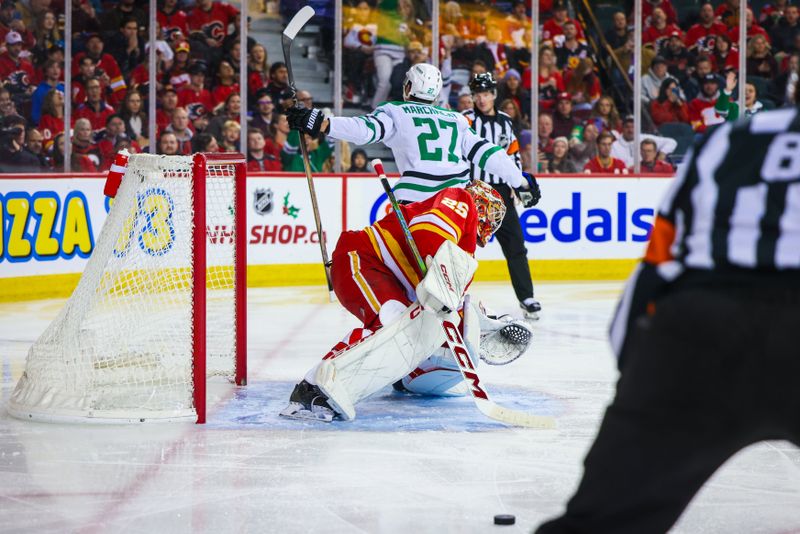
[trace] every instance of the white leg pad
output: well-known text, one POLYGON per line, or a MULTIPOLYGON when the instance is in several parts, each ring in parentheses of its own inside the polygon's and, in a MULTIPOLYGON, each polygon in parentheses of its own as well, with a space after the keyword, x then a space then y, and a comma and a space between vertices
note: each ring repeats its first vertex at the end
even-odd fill
POLYGON ((315 379, 316 384, 328 398, 328 402, 344 420, 355 419, 355 404, 386 386, 393 383, 414 370, 445 341, 445 335, 440 321, 434 313, 425 310, 415 302, 404 311, 400 318, 347 350, 329 359, 323 360, 317 367, 315 379))

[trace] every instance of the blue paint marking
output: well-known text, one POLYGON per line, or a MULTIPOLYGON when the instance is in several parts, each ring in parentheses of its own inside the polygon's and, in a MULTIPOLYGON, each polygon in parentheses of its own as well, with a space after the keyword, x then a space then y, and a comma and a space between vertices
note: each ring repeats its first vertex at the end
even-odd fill
MULTIPOLYGON (((479 432, 502 430, 510 427, 487 418, 478 411, 471 398, 422 396, 395 392, 391 387, 385 388, 356 406, 357 416, 353 421, 335 420, 331 423, 285 419, 277 414, 287 405, 289 396, 295 384, 291 382, 258 382, 241 389, 220 410, 210 414, 207 427, 217 429, 256 429, 382 432, 398 431, 415 432, 420 431, 479 432)), ((559 415, 565 411, 563 401, 529 389, 513 386, 492 386, 490 390, 493 401, 507 407, 543 415, 559 415)))

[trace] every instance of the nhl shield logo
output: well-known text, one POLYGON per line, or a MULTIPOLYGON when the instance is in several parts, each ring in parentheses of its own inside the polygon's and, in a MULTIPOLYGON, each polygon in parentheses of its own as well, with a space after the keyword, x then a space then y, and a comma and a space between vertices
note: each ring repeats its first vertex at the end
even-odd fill
POLYGON ((273 193, 271 189, 265 189, 259 188, 254 191, 253 206, 255 212, 259 215, 266 215, 272 212, 273 208, 273 193))

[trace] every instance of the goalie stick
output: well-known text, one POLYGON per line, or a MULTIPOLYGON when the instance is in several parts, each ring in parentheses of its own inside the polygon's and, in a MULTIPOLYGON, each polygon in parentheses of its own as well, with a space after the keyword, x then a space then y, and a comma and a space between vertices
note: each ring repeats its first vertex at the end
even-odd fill
MULTIPOLYGON (((479 411, 489 418, 511 425, 534 428, 547 429, 555 428, 555 421, 554 417, 537 415, 500 406, 492 401, 476 370, 474 363, 475 359, 457 327, 451 321, 444 319, 441 324, 445 334, 446 343, 454 358, 470 393, 479 411)), ((382 163, 380 159, 374 159, 371 163, 389 199, 393 210, 399 221, 406 240, 423 275, 427 273, 427 268, 420 254, 415 242, 386 177, 382 163)), ((466 311, 468 301, 464 306, 466 311)))
MULTIPOLYGON (((317 232, 329 294, 330 301, 334 302, 336 298, 333 288, 330 270, 331 263, 328 256, 325 235, 323 231, 316 193, 313 181, 307 144, 303 132, 298 132, 300 146, 304 165, 304 169, 310 194, 317 232)), ((292 93, 292 97, 297 105, 297 91, 293 74, 290 55, 293 42, 298 33, 315 14, 314 8, 306 5, 296 13, 284 30, 282 36, 282 45, 284 58, 288 73, 289 83, 292 93)))

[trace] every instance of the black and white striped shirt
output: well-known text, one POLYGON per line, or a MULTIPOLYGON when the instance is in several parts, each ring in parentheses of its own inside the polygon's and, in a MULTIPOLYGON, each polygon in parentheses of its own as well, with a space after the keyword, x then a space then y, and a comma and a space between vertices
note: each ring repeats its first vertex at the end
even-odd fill
POLYGON ((709 134, 690 152, 660 206, 645 257, 628 283, 611 328, 611 340, 616 353, 620 356, 630 326, 668 284, 690 278, 722 282, 757 277, 760 284, 779 279, 781 283, 800 283, 800 111, 795 107, 754 114, 748 121, 723 124, 709 134))
MULTIPOLYGON (((478 136, 491 142, 503 148, 514 161, 518 168, 522 169, 519 148, 519 143, 514 133, 510 116, 503 112, 499 111, 493 116, 485 115, 476 109, 463 112, 463 114, 469 121, 472 129, 476 132, 478 136)), ((501 177, 489 173, 472 162, 470 171, 472 179, 479 179, 491 184, 506 183, 501 177)))

